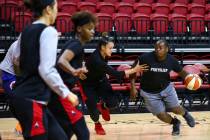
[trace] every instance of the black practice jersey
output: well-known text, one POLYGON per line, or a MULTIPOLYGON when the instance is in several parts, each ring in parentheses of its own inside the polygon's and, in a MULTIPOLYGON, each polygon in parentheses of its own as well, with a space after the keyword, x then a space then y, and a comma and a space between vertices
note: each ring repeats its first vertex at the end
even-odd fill
POLYGON ((141 65, 142 64, 146 64, 149 66, 149 70, 143 73, 143 74, 140 80, 141 88, 142 89, 147 92, 156 93, 160 92, 168 86, 170 82, 170 71, 172 70, 176 72, 180 72, 182 71, 182 67, 180 66, 178 62, 172 55, 168 54, 167 55, 166 59, 162 61, 158 61, 156 57, 155 52, 151 52, 149 53, 148 53, 141 55, 138 59, 141 65))
MULTIPOLYGON (((67 50, 71 50, 74 54, 74 58, 69 62, 71 66, 75 68, 76 69, 82 67, 82 63, 84 59, 84 48, 78 39, 73 39, 75 40, 71 40, 66 43, 63 50, 62 49, 61 55, 67 48, 67 50)), ((71 86, 72 86, 78 81, 78 77, 76 77, 64 71, 60 68, 58 66, 58 70, 61 75, 61 76, 65 83, 71 86)))
POLYGON ((87 70, 88 68, 88 73, 86 75, 87 77, 88 78, 82 81, 83 84, 96 84, 106 78, 106 74, 116 77, 120 82, 123 77, 124 79, 125 73, 124 71, 118 71, 116 70, 112 67, 107 64, 107 60, 102 57, 99 50, 97 48, 90 56, 87 61, 86 64, 87 70))

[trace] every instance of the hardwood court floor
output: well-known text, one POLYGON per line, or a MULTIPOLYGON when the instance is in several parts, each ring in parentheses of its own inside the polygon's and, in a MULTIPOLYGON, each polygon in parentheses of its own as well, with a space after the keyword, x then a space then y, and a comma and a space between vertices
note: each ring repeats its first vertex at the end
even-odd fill
MULTIPOLYGON (((150 113, 128 114, 121 114, 111 115, 111 122, 106 122, 102 121, 104 128, 108 134, 104 136, 99 136, 95 134, 94 129, 94 125, 88 116, 86 116, 86 120, 91 134, 91 140, 210 140, 210 112, 194 112, 192 113, 196 120, 196 126, 193 128, 188 127, 182 117, 178 116, 178 117, 182 122, 181 128, 181 132, 180 136, 172 136, 171 134, 172 126, 161 122, 157 119, 150 113)), ((9 118, 11 119, 0 119, 0 132, 2 136, 2 140, 22 140, 22 137, 17 137, 14 133, 14 127, 16 123, 16 120, 9 118)), ((71 140, 77 140, 74 136, 71 140)))

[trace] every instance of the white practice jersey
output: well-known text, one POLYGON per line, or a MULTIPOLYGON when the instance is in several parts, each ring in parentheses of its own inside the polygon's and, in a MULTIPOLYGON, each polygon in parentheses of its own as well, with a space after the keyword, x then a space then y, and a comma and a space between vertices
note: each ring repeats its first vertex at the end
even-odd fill
POLYGON ((7 51, 6 55, 3 60, 0 64, 0 69, 11 74, 15 75, 13 64, 14 60, 15 52, 17 45, 18 41, 15 41, 15 43, 14 41, 8 50, 8 53, 7 51))

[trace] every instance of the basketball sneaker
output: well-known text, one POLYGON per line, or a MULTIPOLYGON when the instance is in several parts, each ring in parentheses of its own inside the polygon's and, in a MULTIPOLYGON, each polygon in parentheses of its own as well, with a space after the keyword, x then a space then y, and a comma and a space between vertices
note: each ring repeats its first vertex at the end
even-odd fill
POLYGON ((104 104, 101 100, 98 104, 97 102, 97 108, 99 111, 100 113, 101 111, 102 117, 105 121, 110 121, 110 112, 108 108, 103 106, 105 105, 104 104))
POLYGON ((175 136, 180 134, 180 127, 181 123, 180 120, 179 120, 176 118, 174 118, 173 123, 172 131, 172 135, 175 136))
POLYGON ((195 125, 195 121, 193 117, 192 117, 188 111, 187 110, 183 116, 187 123, 190 127, 194 127, 195 125))
POLYGON ((105 131, 102 126, 100 122, 96 123, 95 124, 95 128, 96 134, 101 135, 105 135, 106 134, 105 131))

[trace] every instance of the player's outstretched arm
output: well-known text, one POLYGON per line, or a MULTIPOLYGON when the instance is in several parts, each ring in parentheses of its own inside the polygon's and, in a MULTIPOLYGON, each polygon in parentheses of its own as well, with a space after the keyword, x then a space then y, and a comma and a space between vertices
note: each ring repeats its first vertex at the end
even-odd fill
POLYGON ((186 79, 185 78, 189 73, 184 70, 182 70, 182 71, 178 73, 181 78, 182 76, 182 79, 186 79))

